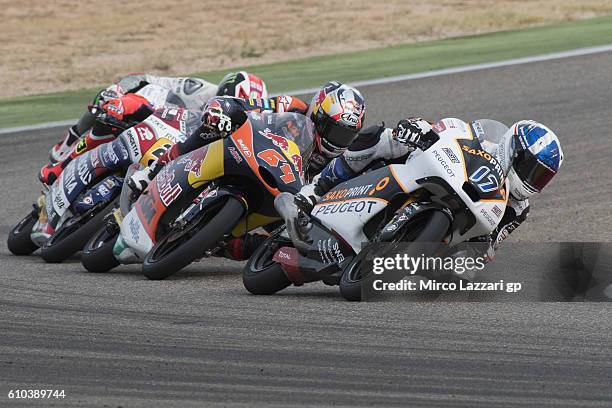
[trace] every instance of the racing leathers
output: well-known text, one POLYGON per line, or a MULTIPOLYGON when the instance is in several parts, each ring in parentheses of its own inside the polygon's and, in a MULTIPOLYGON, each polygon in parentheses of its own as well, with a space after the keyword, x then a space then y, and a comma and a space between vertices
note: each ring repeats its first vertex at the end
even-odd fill
POLYGON ((175 144, 160 157, 156 164, 159 168, 178 157, 226 136, 241 126, 247 119, 246 113, 268 111, 278 113, 291 112, 305 114, 309 106, 299 98, 282 95, 273 98, 255 99, 244 99, 232 97, 216 97, 210 100, 204 113, 202 126, 183 142, 175 144))
POLYGON ((94 99, 88 110, 84 113, 75 125, 70 128, 66 137, 51 149, 51 164, 42 168, 38 178, 45 184, 52 184, 73 156, 81 153, 114 139, 120 130, 107 125, 101 118, 108 114, 123 122, 142 121, 151 111, 167 106, 176 106, 200 111, 205 105, 217 92, 217 85, 198 78, 186 78, 164 77, 146 74, 133 74, 123 78, 117 83, 110 86, 98 94, 94 99), (77 140, 80 147, 77 153, 72 149, 77 140))
POLYGON ((145 169, 135 172, 127 182, 134 191, 142 191, 161 169, 164 165, 180 156, 227 136, 240 127, 247 119, 246 112, 259 112, 266 111, 278 113, 290 112, 304 114, 308 111, 308 105, 298 98, 284 95, 271 98, 255 99, 246 99, 224 96, 211 99, 204 110, 201 126, 184 141, 175 144, 161 155, 158 160, 145 169))
POLYGON ((206 103, 217 93, 217 85, 198 78, 186 78, 164 77, 145 74, 133 74, 123 78, 116 84, 111 85, 97 95, 89 109, 84 113, 76 124, 70 128, 65 138, 52 148, 51 155, 51 164, 44 166, 39 173, 39 181, 49 185, 53 183, 69 162, 77 156, 99 145, 113 140, 123 129, 109 124, 108 118, 118 124, 126 125, 144 120, 153 110, 171 106, 183 107, 192 110, 202 110, 206 103), (78 141, 77 149, 73 149, 74 144, 78 141))
MULTIPOLYGON (((154 110, 168 104, 172 104, 189 109, 202 109, 205 105, 216 93, 218 86, 199 78, 171 77, 165 77, 146 74, 132 74, 123 78, 118 82, 108 87, 96 95, 91 106, 101 108, 108 100, 120 98, 129 93, 138 93, 152 103, 154 110), (145 85, 156 85, 151 87, 145 85)), ((90 109, 83 114, 76 124, 71 129, 71 134, 77 138, 81 136, 94 125, 96 116, 90 109)), ((74 139, 65 141, 64 145, 70 146, 74 139)))
MULTIPOLYGON (((362 173, 379 161, 383 161, 387 164, 404 163, 408 160, 411 153, 417 148, 426 149, 437 138, 430 126, 415 126, 418 122, 423 123, 422 119, 413 118, 406 120, 402 120, 395 129, 387 128, 383 126, 372 126, 364 129, 356 140, 343 155, 333 159, 320 173, 312 179, 311 183, 304 186, 296 197, 296 201, 302 209, 309 211, 318 200, 333 187, 362 173), (412 138, 402 137, 403 131, 407 127, 412 127, 412 138)), ((519 200, 510 195, 502 220, 490 234, 478 237, 470 241, 488 243, 488 249, 484 255, 487 260, 492 260, 495 251, 501 244, 527 217, 529 210, 529 203, 527 199, 519 200)))

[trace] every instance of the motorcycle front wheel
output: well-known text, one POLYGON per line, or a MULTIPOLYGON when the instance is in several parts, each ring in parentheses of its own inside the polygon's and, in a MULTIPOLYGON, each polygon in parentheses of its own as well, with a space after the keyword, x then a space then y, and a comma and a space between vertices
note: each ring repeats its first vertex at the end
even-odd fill
POLYGON ((104 225, 104 218, 114 207, 114 201, 113 201, 87 214, 67 220, 50 238, 41 249, 41 256, 46 262, 53 263, 60 263, 82 249, 92 235, 104 225))
MULTIPOLYGON (((426 213, 426 216, 417 218, 403 227, 405 234, 400 241, 417 243, 420 242, 428 243, 441 242, 445 237, 450 226, 450 219, 441 211, 436 210, 426 213)), ((364 248, 347 267, 342 274, 340 281, 340 293, 347 301, 361 301, 362 295, 362 284, 366 277, 362 273, 360 266, 365 257, 368 248, 364 248)))
POLYGON ((15 255, 22 256, 29 255, 39 247, 31 240, 31 235, 32 229, 37 220, 37 214, 33 211, 27 215, 14 227, 10 231, 7 238, 7 246, 10 252, 15 255))
POLYGON ((81 264, 89 271, 95 273, 103 273, 109 271, 120 264, 113 255, 113 248, 117 240, 120 229, 113 233, 109 233, 104 225, 98 230, 84 246, 81 257, 81 264))
POLYGON ((271 236, 261 245, 257 249, 249 259, 243 270, 243 285, 249 292, 255 295, 271 295, 291 285, 292 284, 278 262, 272 261, 278 245, 273 245, 274 241, 277 237, 271 236))
POLYGON ((242 218, 245 212, 244 206, 234 197, 228 197, 228 199, 220 205, 205 209, 202 214, 189 225, 183 227, 179 230, 171 230, 157 242, 145 257, 142 267, 143 274, 148 278, 154 280, 164 279, 185 267, 204 254, 206 250, 215 246, 221 238, 230 233, 242 218))

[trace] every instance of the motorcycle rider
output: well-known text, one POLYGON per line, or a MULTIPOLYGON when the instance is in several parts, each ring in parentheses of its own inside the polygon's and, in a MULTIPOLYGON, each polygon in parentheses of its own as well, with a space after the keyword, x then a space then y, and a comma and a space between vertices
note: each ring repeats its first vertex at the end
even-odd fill
MULTIPOLYGON (((513 124, 502 138, 512 145, 511 167, 508 176, 510 194, 505 212, 498 226, 490 234, 471 240, 488 244, 485 257, 490 261, 501 244, 527 217, 530 207, 529 198, 541 192, 557 173, 563 161, 563 155, 559 139, 553 131, 541 123, 529 120, 522 120, 513 124)), ((435 130, 430 123, 420 118, 410 118, 399 121, 396 127, 392 129, 381 126, 370 127, 364 131, 374 135, 366 145, 351 145, 343 155, 334 159, 307 185, 295 196, 295 205, 302 211, 310 212, 319 199, 333 187, 360 174, 376 159, 385 159, 390 162, 404 162, 415 149, 425 150, 437 140, 435 130)), ((297 227, 297 220, 289 220, 294 231, 297 227)), ((486 141, 482 147, 487 149, 486 141)))
POLYGON ((226 137, 242 125, 247 119, 246 112, 255 111, 269 111, 277 113, 292 112, 309 116, 315 126, 315 148, 306 165, 305 172, 308 181, 315 175, 332 159, 342 154, 353 140, 362 126, 365 113, 365 105, 362 97, 357 89, 336 82, 328 82, 314 97, 312 102, 309 106, 298 98, 284 95, 273 98, 256 100, 252 99, 247 100, 227 97, 213 98, 207 105, 204 112, 202 126, 184 142, 176 144, 150 166, 134 173, 128 183, 137 193, 143 190, 165 164, 178 157, 221 138, 226 137))
MULTIPOLYGON (((39 173, 39 181, 49 185, 53 184, 65 168, 73 159, 87 151, 115 139, 128 124, 140 122, 146 119, 156 107, 151 101, 160 101, 160 108, 167 106, 187 106, 199 112, 209 99, 218 95, 235 95, 255 97, 267 97, 267 89, 265 83, 254 75, 242 71, 227 74, 217 87, 198 78, 180 78, 158 77, 147 75, 132 75, 121 80, 119 84, 114 85, 96 97, 94 109, 84 115, 76 126, 90 126, 83 135, 72 142, 68 155, 63 157, 60 162, 44 166, 39 173), (162 93, 162 99, 157 95, 146 92, 142 95, 134 93, 150 84, 154 84, 153 93, 166 87, 177 96, 165 101, 169 92, 162 93), (74 148, 75 141, 79 140, 78 144, 74 148)), ((55 232, 46 218, 46 210, 39 213, 39 222, 32 235, 43 242, 55 232)), ((44 201, 39 201, 39 208, 44 208, 44 201)), ((76 134, 72 127, 67 137, 72 137, 71 132, 76 134)))
POLYGON ((218 86, 198 78, 185 78, 161 77, 145 74, 130 75, 99 93, 94 100, 89 110, 84 113, 76 124, 70 128, 65 138, 51 149, 51 164, 45 165, 39 173, 39 181, 49 185, 53 183, 69 162, 77 156, 101 144, 112 141, 123 129, 112 124, 125 124, 143 121, 156 109, 171 106, 183 107, 193 110, 201 110, 212 97, 227 95, 242 98, 267 98, 267 88, 263 80, 244 71, 227 73, 218 86), (78 141, 77 148, 73 148, 78 141))
MULTIPOLYGON (((281 96, 272 99, 246 100, 225 97, 211 99, 205 110, 202 127, 184 142, 176 144, 149 167, 134 173, 127 183, 135 192, 143 191, 149 183, 166 163, 180 156, 228 135, 242 125, 246 119, 245 111, 262 110, 277 112, 295 112, 307 115, 313 121, 315 133, 315 146, 306 163, 304 171, 307 182, 317 174, 333 159, 343 154, 352 143, 358 146, 368 144, 373 135, 365 133, 357 137, 365 119, 365 102, 360 92, 354 88, 332 80, 326 84, 316 93, 309 106, 297 98, 281 96)), ((255 234, 248 234, 247 236, 231 240, 227 246, 228 257, 236 260, 243 259, 262 241, 262 236, 255 234)))

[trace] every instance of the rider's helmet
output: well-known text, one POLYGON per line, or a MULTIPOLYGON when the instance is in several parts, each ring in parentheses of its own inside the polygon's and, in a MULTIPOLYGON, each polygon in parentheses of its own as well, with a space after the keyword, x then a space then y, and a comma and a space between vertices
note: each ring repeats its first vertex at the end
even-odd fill
POLYGON ((256 99, 263 98, 267 98, 268 94, 265 82, 257 76, 243 71, 228 73, 219 83, 216 95, 219 96, 231 96, 246 99, 251 98, 256 99))
POLYGON ((365 104, 364 99, 359 91, 353 87, 333 81, 324 85, 314 96, 310 105, 307 115, 315 125, 315 136, 316 146, 320 153, 330 158, 337 157, 344 152, 355 138, 362 127, 365 120, 365 104))
POLYGON ((508 130, 509 136, 513 138, 515 151, 513 163, 508 175, 511 195, 516 199, 523 200, 541 191, 557 173, 563 161, 563 154, 559 140, 555 133, 547 127, 535 121, 519 121, 508 130))

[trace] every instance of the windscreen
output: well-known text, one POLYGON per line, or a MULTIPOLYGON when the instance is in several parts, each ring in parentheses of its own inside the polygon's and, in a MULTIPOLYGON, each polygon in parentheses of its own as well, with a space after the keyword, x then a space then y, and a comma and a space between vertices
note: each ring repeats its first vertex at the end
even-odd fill
POLYGON ((263 121, 265 127, 269 128, 272 132, 296 143, 300 150, 303 162, 306 162, 312 152, 314 145, 314 125, 311 120, 302 114, 294 113, 281 113, 265 112, 261 113, 251 112, 248 115, 249 119, 254 120, 259 122, 263 121))
POLYGON ((508 127, 501 122, 489 119, 479 119, 470 124, 483 149, 496 158, 502 168, 504 175, 507 175, 512 164, 512 160, 514 153, 514 142, 512 137, 507 133, 508 127))
POLYGON ((181 129, 182 132, 187 135, 191 135, 195 133, 199 129, 202 124, 202 111, 186 110, 183 112, 186 116, 185 121, 185 130, 181 129))

